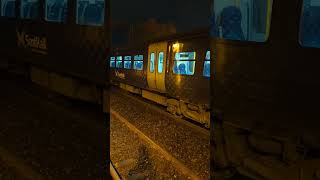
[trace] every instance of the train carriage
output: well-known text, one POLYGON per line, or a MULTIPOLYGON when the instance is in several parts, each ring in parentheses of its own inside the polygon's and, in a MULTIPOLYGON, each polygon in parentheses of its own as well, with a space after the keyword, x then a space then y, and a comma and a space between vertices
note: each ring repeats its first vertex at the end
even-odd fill
POLYGON ((106 68, 104 65, 104 59, 108 56, 110 44, 109 5, 109 1, 101 0, 46 0, 42 1, 38 0, 1 0, 0 17, 0 24, 2 32, 0 35, 1 64, 15 64, 25 68, 32 81, 50 88, 69 97, 97 102, 101 102, 101 89, 106 82, 106 68))
POLYGON ((319 178, 319 169, 320 165, 319 154, 319 140, 317 110, 316 104, 319 100, 319 72, 317 68, 319 64, 319 44, 320 6, 319 1, 309 0, 267 0, 263 1, 249 0, 214 0, 212 8, 211 31, 211 50, 213 55, 212 72, 213 79, 212 84, 213 145, 214 166, 213 173, 216 179, 223 179, 231 176, 238 172, 254 179, 289 179, 306 180, 319 178))
MULTIPOLYGON (((111 67, 111 78, 119 82, 121 87, 130 91, 141 94, 143 97, 156 102, 162 105, 167 106, 167 110, 172 113, 177 115, 181 115, 206 125, 209 126, 209 116, 210 102, 209 98, 210 86, 210 56, 208 34, 207 30, 182 34, 160 39, 150 42, 139 51, 134 52, 129 50, 125 51, 115 50, 109 60, 111 67), (143 69, 139 70, 126 66, 128 54, 131 54, 132 59, 140 54, 142 55, 143 69)), ((130 64, 136 63, 135 60, 131 60, 130 64)))
POLYGON ((118 48, 114 49, 111 51, 111 55, 109 60, 110 74, 110 79, 113 83, 117 83, 122 82, 128 84, 126 85, 131 85, 138 88, 143 88, 143 89, 147 88, 146 73, 145 69, 147 69, 147 64, 145 60, 146 57, 147 59, 147 46, 143 47, 139 48, 133 48, 135 49, 129 48, 118 48))

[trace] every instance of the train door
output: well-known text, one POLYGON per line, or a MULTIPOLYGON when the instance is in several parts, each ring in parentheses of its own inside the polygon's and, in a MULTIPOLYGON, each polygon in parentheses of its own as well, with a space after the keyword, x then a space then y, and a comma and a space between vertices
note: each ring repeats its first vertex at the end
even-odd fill
POLYGON ((149 45, 148 52, 148 64, 147 77, 148 87, 151 89, 161 92, 165 92, 165 78, 166 64, 167 46, 167 42, 162 42, 160 43, 156 43, 149 45))

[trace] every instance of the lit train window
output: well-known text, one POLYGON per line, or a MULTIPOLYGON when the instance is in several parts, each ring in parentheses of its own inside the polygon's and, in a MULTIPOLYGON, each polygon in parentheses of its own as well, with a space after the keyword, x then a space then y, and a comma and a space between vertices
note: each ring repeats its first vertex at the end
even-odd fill
POLYGON ((131 56, 125 56, 124 61, 124 68, 127 69, 131 69, 131 56))
POLYGON ((210 51, 207 51, 206 53, 206 57, 204 62, 203 75, 203 76, 210 77, 210 58, 211 60, 210 55, 210 51))
POLYGON ((210 32, 211 36, 224 39, 231 40, 247 41, 264 42, 268 39, 271 18, 272 0, 214 0, 214 10, 211 19, 211 30, 210 32))
POLYGON ((303 6, 301 18, 300 27, 300 38, 299 38, 301 46, 320 48, 320 1, 318 0, 307 0, 309 1, 304 0, 303 2, 303 6))
POLYGON ((76 23, 82 25, 100 26, 104 24, 105 4, 104 0, 77 0, 76 19, 76 23))
POLYGON ((110 67, 113 67, 114 68, 116 63, 115 62, 115 57, 110 57, 110 67))
POLYGON ((39 14, 39 7, 40 5, 39 0, 22 0, 21 3, 20 15, 22 19, 29 19, 34 20, 38 18, 39 14))
POLYGON ((117 56, 116 61, 116 68, 122 68, 122 64, 123 64, 122 60, 122 56, 117 56))
POLYGON ((134 59, 133 69, 138 70, 143 70, 143 55, 136 55, 135 54, 134 59))
POLYGON ((195 64, 196 52, 177 52, 175 55, 175 57, 173 71, 174 74, 187 75, 193 75, 195 70, 195 64))
POLYGON ((1 3, 1 8, 0 13, 1 11, 1 16, 6 17, 15 17, 15 5, 16 1, 14 0, 2 0, 1 3))
POLYGON ((163 71, 163 67, 164 63, 163 65, 164 57, 164 53, 162 52, 160 52, 158 56, 158 73, 162 73, 163 71))
POLYGON ((46 21, 59 22, 66 22, 67 18, 67 0, 46 0, 45 3, 45 19, 46 21))
POLYGON ((155 57, 155 53, 152 52, 150 56, 150 69, 149 69, 152 74, 154 71, 155 57))

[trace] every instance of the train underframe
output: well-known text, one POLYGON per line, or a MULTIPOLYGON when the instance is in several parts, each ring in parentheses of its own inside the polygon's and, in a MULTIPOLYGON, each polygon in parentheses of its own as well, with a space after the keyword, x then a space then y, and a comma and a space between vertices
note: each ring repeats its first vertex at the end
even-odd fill
POLYGON ((220 122, 214 124, 214 144, 215 163, 214 176, 218 179, 228 179, 238 173, 254 179, 287 180, 285 179, 296 180, 305 180, 320 179, 320 160, 319 155, 314 154, 311 148, 300 139, 276 136, 271 136, 267 134, 248 129, 245 129, 232 123, 218 121, 220 122))
POLYGON ((170 97, 169 98, 166 94, 162 94, 148 90, 122 83, 117 83, 117 84, 120 88, 132 93, 138 94, 142 96, 144 98, 157 103, 161 105, 166 107, 168 112, 179 117, 185 117, 192 120, 202 124, 209 129, 210 125, 210 112, 209 108, 205 105, 195 104, 190 103, 170 97))
POLYGON ((103 93, 102 88, 93 83, 63 74, 56 72, 52 71, 32 65, 32 64, 19 61, 14 61, 14 59, 7 60, 5 59, 1 59, 0 68, 7 71, 24 77, 34 83, 49 90, 70 98, 84 101, 92 103, 101 104, 103 103, 103 93))

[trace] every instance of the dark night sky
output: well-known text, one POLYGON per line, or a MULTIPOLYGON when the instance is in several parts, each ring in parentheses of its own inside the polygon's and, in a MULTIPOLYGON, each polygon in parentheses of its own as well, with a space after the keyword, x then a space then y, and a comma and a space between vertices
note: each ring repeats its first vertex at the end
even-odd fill
POLYGON ((209 26, 209 17, 210 13, 209 4, 210 0, 111 0, 111 16, 112 21, 117 22, 130 22, 128 23, 142 22, 150 18, 154 18, 163 23, 171 23, 175 24, 177 28, 177 32, 184 32, 189 31, 195 28, 209 26))

